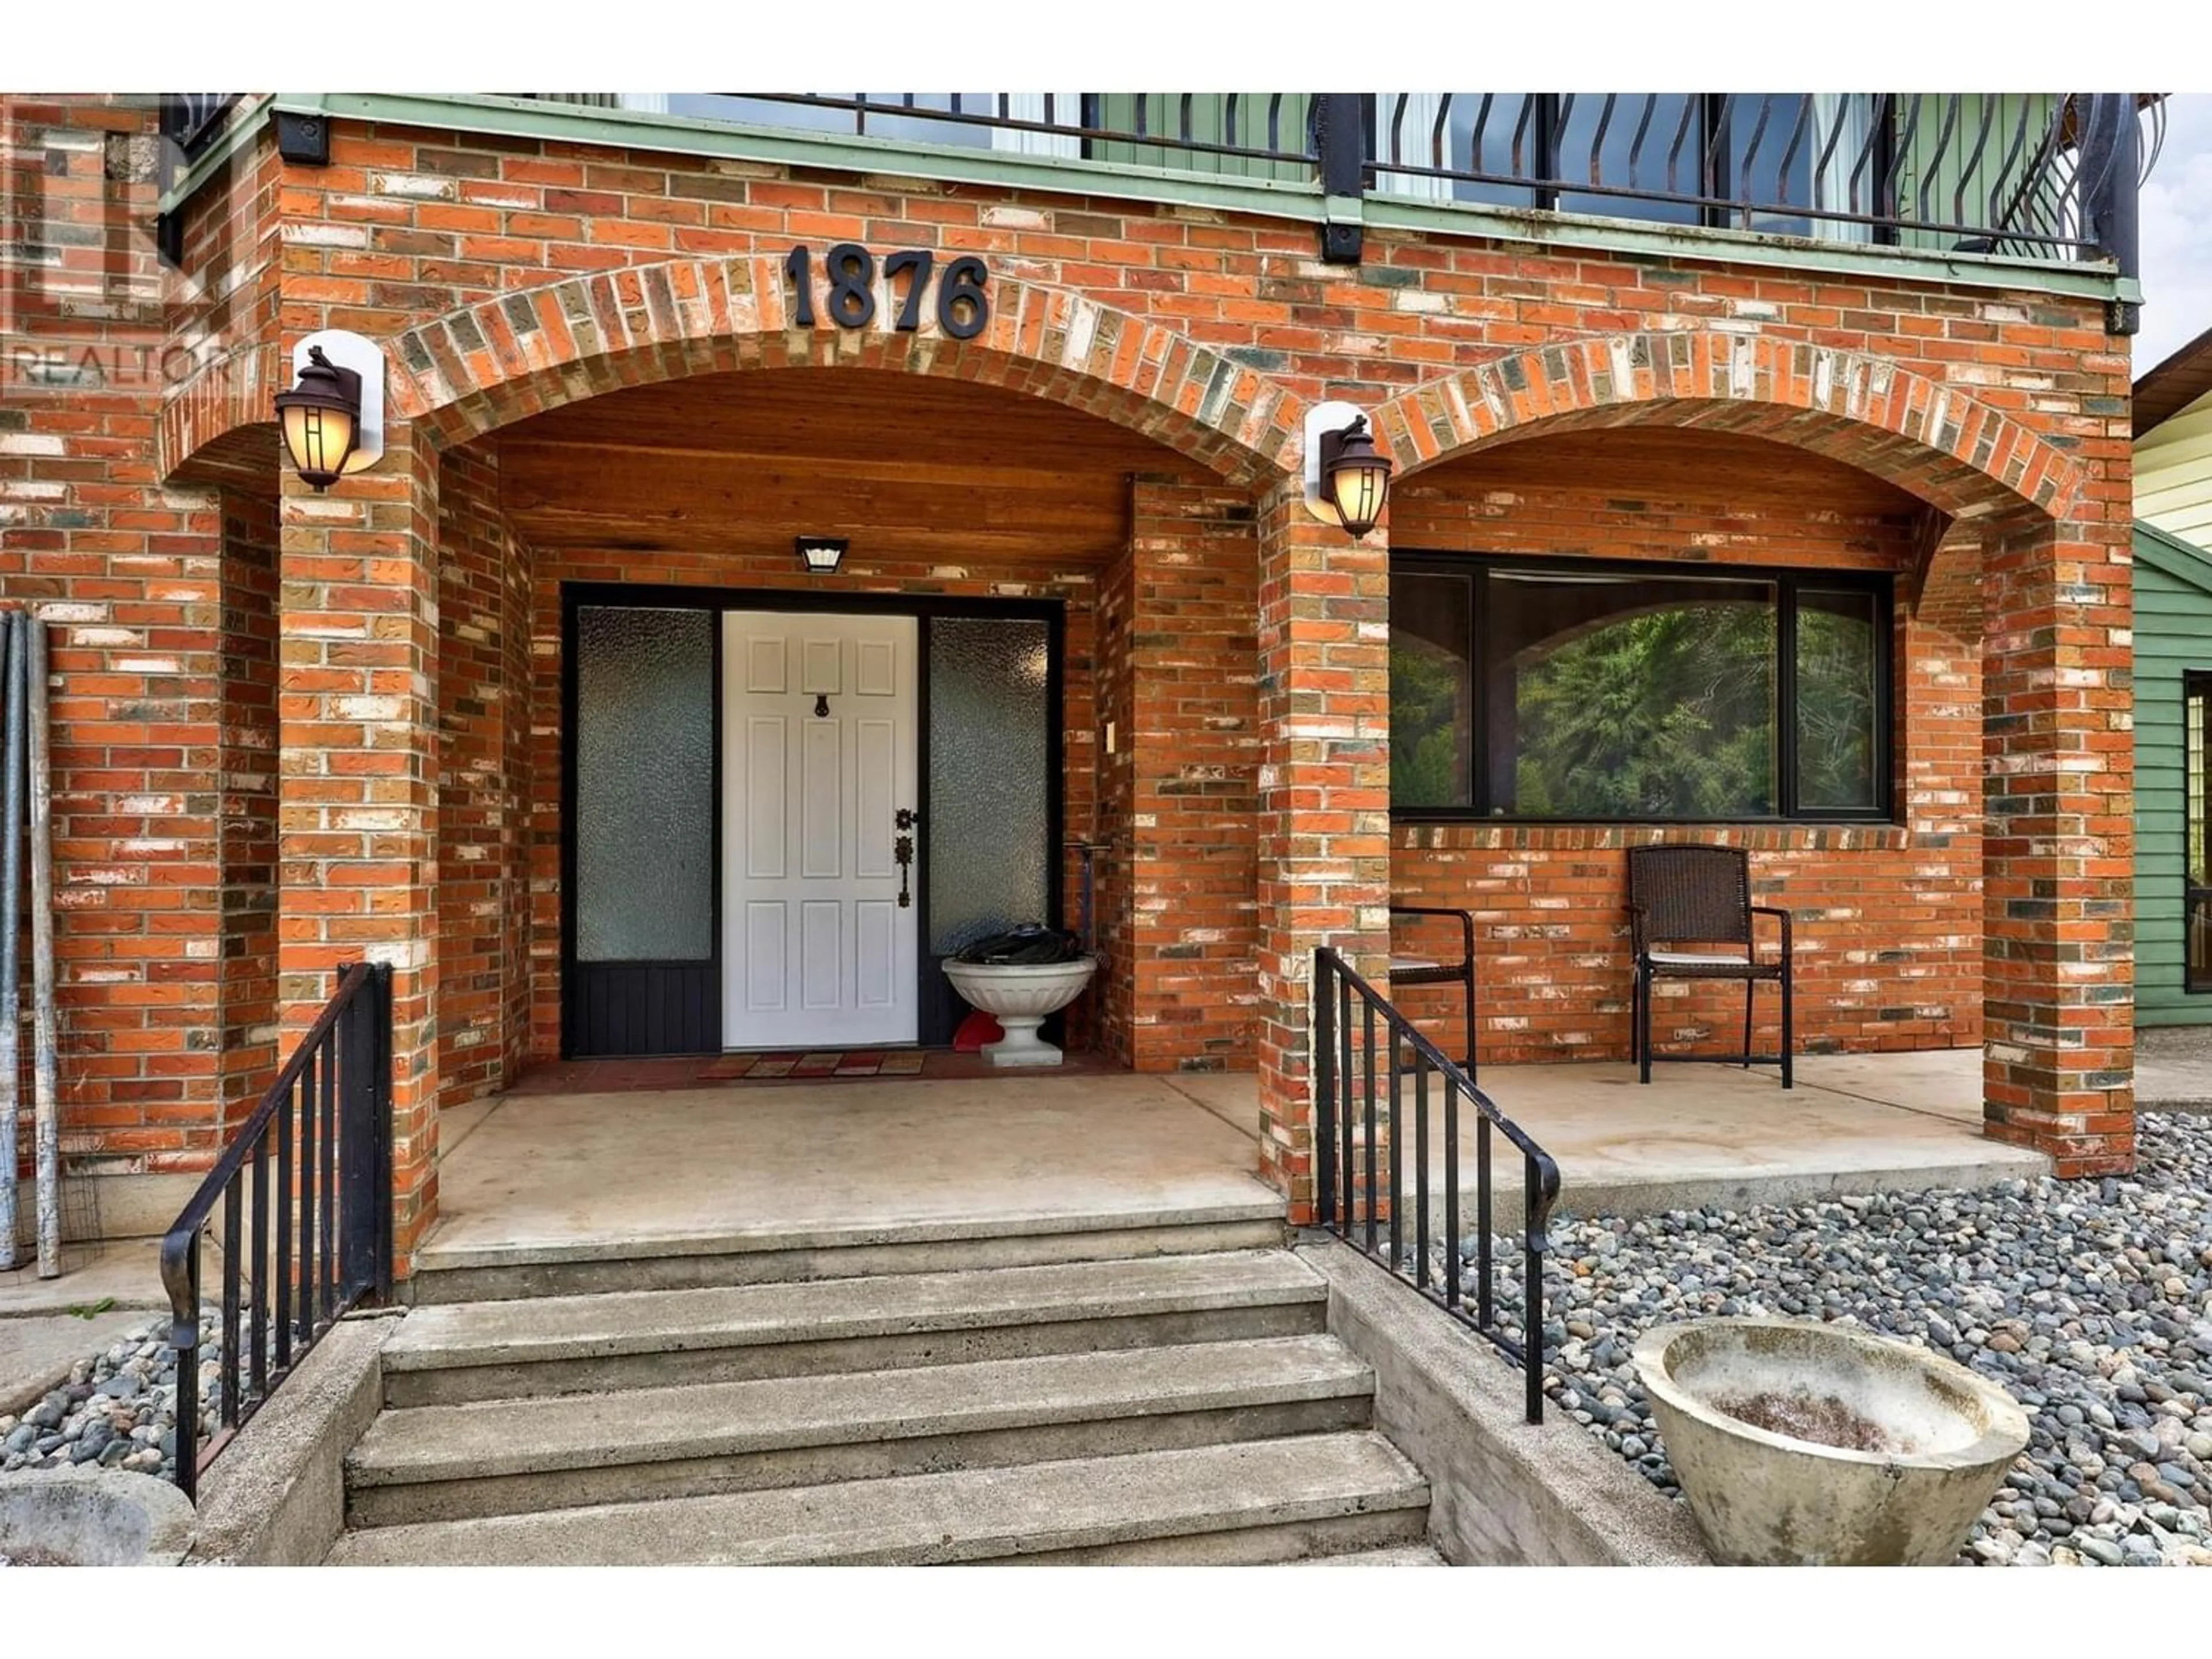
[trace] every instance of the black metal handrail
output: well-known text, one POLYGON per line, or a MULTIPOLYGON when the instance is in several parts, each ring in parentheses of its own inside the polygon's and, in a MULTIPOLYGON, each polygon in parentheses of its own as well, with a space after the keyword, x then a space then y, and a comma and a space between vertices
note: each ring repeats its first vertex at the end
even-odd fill
POLYGON ((1318 1115, 1316 1161, 1319 1224, 1382 1266, 1498 1347, 1524 1371, 1527 1421, 1542 1421, 1544 1349, 1543 1263, 1550 1216, 1561 1182, 1556 1162, 1332 948, 1321 946, 1314 953, 1313 1050, 1318 1115), (1523 1338, 1508 1336, 1498 1317, 1492 1221, 1492 1139, 1493 1128, 1522 1154, 1523 1338), (1475 1188, 1476 1308, 1468 1312, 1462 1287, 1458 1102, 1464 1097, 1477 1113, 1475 1188), (1430 1260, 1431 1076, 1442 1085, 1443 1267, 1440 1288, 1430 1260), (1413 1182, 1408 1191, 1403 1170, 1407 1076, 1413 1079, 1413 1182), (1402 1217, 1409 1202, 1413 1210, 1413 1267, 1407 1271, 1402 1217), (1388 1170, 1378 1167, 1378 1141, 1388 1138, 1388 1170), (1356 1141, 1364 1143, 1364 1171, 1359 1169, 1356 1141))
POLYGON ((2111 256, 2134 276, 2131 214, 2120 212, 2139 183, 2136 97, 2123 94, 1378 94, 1370 112, 1370 163, 1379 182, 1398 178, 1520 192, 1525 205, 1552 210, 1569 197, 1605 203, 1651 203, 1690 210, 1703 224, 1761 230, 1802 220, 1803 234, 1837 235, 1854 227, 1876 242, 1932 236, 1963 250, 2058 258, 2111 256))
POLYGON ((744 93, 723 94, 761 102, 846 112, 854 117, 855 136, 867 136, 869 118, 939 123, 1061 137, 1084 144, 1139 145, 1170 151, 1273 162, 1313 162, 1316 154, 1310 123, 1294 94, 1132 94, 1126 121, 1108 119, 1105 94, 1042 94, 1036 116, 1017 116, 1009 93, 971 94, 744 93), (1218 117, 1219 137, 1203 137, 1206 114, 1218 117), (1161 100, 1165 123, 1155 125, 1151 104, 1161 100))
POLYGON ((199 1465, 198 1354, 202 1309, 200 1241, 220 1203, 222 1286, 219 1383, 220 1423, 234 1432, 338 1317, 365 1300, 389 1298, 392 1279, 391 1091, 391 969, 364 961, 346 968, 335 994, 162 1241, 160 1267, 173 1317, 169 1343, 177 1354, 176 1485, 195 1496, 199 1465), (248 1352, 240 1352, 243 1321, 248 1352))
MULTIPOLYGON (((2163 134, 2164 108, 2153 94, 2066 93, 1784 94, 838 94, 770 92, 718 94, 750 106, 738 119, 817 127, 825 120, 853 134, 974 143, 985 129, 1042 139, 1076 160, 1142 162, 1314 182, 1333 198, 1372 191, 1453 202, 1574 210, 1715 227, 2060 261, 2111 258, 2123 277, 2138 276, 2135 202, 2163 134)), ((553 100, 599 101, 605 94, 545 94, 553 100)))

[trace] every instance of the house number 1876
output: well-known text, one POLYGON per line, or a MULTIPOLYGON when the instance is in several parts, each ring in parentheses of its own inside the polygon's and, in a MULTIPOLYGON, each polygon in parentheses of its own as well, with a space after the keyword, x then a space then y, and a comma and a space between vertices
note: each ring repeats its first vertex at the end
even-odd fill
MULTIPOLYGON (((827 249, 821 264, 829 284, 825 306, 830 319, 842 328, 867 328, 876 319, 876 259, 867 248, 842 242, 827 249)), ((980 335, 988 322, 988 270, 981 258, 964 254, 948 262, 937 285, 936 315, 940 329, 951 337, 964 340, 980 335)), ((900 331, 914 331, 920 325, 924 293, 931 283, 934 259, 928 250, 909 249, 891 252, 882 263, 888 299, 903 276, 906 286, 892 325, 900 331)), ((795 292, 795 320, 799 327, 817 326, 813 261, 811 250, 804 245, 793 248, 785 264, 795 292)))

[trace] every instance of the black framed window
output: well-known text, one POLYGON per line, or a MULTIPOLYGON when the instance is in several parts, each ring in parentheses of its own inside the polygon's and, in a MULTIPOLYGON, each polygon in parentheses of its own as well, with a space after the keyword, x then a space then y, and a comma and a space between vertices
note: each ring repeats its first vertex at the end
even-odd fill
POLYGON ((1390 604, 1392 810, 1400 817, 1589 822, 1879 820, 1891 816, 1891 587, 1887 577, 1762 569, 1683 570, 1665 564, 1402 554, 1393 558, 1390 604))
POLYGON ((2185 988, 2191 993, 2212 992, 2212 866, 2208 866, 2207 837, 2206 727, 2208 698, 2212 698, 2212 671, 2193 671, 2184 673, 2185 948, 2185 988))

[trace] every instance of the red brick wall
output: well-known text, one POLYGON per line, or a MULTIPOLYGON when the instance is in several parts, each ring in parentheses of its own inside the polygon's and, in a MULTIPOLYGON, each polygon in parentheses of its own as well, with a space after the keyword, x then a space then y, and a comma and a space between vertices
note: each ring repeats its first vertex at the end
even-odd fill
POLYGON ((496 450, 477 445, 443 456, 440 487, 439 877, 441 1100, 471 1099, 505 1086, 527 1046, 528 898, 522 819, 528 799, 530 562, 501 514, 496 450))
MULTIPOLYGON (((0 191, 9 221, 0 242, 0 603, 27 608, 49 623, 62 1132, 69 1168, 125 1172, 193 1166, 210 1158, 225 1106, 246 1085, 225 1069, 250 1044, 251 1002, 227 1012, 226 944, 244 939, 226 869, 225 559, 222 505, 214 490, 162 482, 152 441, 162 387, 166 284, 147 234, 157 191, 150 108, 118 100, 0 97, 0 191)), ((23 939, 27 1009, 28 924, 23 939)))
MULTIPOLYGON (((438 801, 416 769, 436 747, 427 720, 378 756, 398 828, 346 865, 314 836, 343 830, 335 789, 363 728, 311 717, 368 647, 313 632, 319 609, 374 623, 377 691, 416 708, 401 675, 436 667, 413 550, 434 543, 435 447, 577 395, 702 368, 831 359, 982 380, 1097 410, 1216 466, 1265 514, 1308 401, 1338 395, 1370 405, 1407 487, 1389 535, 1406 545, 1423 461, 1505 434, 1629 422, 1742 426, 1864 467, 1995 526, 1985 624, 2000 672, 1979 677, 2002 775, 1988 915, 2013 994, 1986 1015, 2029 1055, 1992 1075, 2017 1132, 2119 1147, 2126 1045, 2126 753, 2116 748, 2096 789, 2074 787, 2091 740, 2124 743, 2129 369, 2094 299, 1889 279, 1370 229, 1360 267, 1320 264, 1311 226, 1215 210, 337 123, 328 168, 275 163, 264 140, 191 237, 251 276, 227 319, 256 368, 159 419, 167 465, 214 459, 273 473, 266 443, 231 457, 224 424, 266 411, 259 331, 350 326, 392 343, 395 446, 384 468, 318 501, 285 496, 286 730, 283 1002, 295 1014, 324 988, 327 962, 370 945, 416 960, 438 801), (791 245, 844 238, 989 256, 1000 313, 985 339, 787 329, 777 271, 791 245), (370 878, 382 867, 393 883, 374 906, 309 890, 311 878, 370 878), (2063 866, 2024 827, 2042 818, 2090 849, 2063 866), (2065 889, 2043 912, 2012 911, 2046 880, 2065 889), (2079 1051, 2057 1034, 2091 1018, 2097 1041, 2079 1051)), ((105 386, 0 407, 0 577, 57 617, 67 1085, 107 1154, 204 1156, 222 1083, 210 1000, 222 934, 220 816, 203 785, 220 767, 220 521, 212 494, 161 483, 154 396, 105 386)), ((1372 945, 1372 899, 1390 885, 1376 789, 1388 724, 1372 676, 1380 538, 1354 550, 1278 502, 1281 524, 1261 538, 1257 705, 1272 730, 1259 775, 1261 1058, 1286 1091, 1295 1084, 1305 953, 1322 936, 1372 945)), ((1942 618, 1963 648, 1929 674, 1906 782, 1930 807, 1872 852, 1780 843, 1760 857, 1786 903, 1884 883, 1915 930, 1956 890, 1954 849, 1935 845, 1963 741, 1977 645, 1947 605, 1942 618)), ((107 132, 144 132, 145 114, 82 101, 8 100, 6 164, 20 187, 34 173, 55 220, 106 219, 107 132)), ((547 1048, 554 840, 542 735, 532 738, 533 1047, 547 1048)), ((417 1043, 437 974, 429 962, 402 981, 404 1170, 428 1155, 412 1079, 436 1082, 436 1042, 417 1043)), ((1883 1020, 1926 988, 1877 960, 1853 1040, 1945 1036, 1942 1019, 1883 1020)), ((1070 704, 1070 830, 1089 808, 1093 717, 1070 704)), ((532 635, 541 710, 555 573, 538 572, 532 635)), ((650 567, 655 580, 718 580, 609 555, 601 574, 650 567)), ((1969 1036, 1964 990, 1924 999, 1969 1036)), ((106 337, 167 337, 149 322, 87 324, 106 337)), ((82 269, 107 258, 97 236, 64 255, 82 269)), ((1297 1161, 1288 1127, 1272 1167, 1297 1161)), ((1932 943, 1915 960, 1947 975, 1932 943)))
MULTIPOLYGON (((1856 826, 1571 826, 1400 823, 1394 832, 1393 888, 1407 902, 1470 909, 1477 924, 1479 1058, 1488 1062, 1626 1057, 1630 1016, 1625 848, 1662 838, 1724 842, 1751 848, 1758 900, 1794 911, 1799 1042, 1808 1050, 1867 1051, 1972 1043, 1980 1040, 1979 664, 1912 616, 1915 519, 1825 495, 1818 478, 1801 482, 1799 504, 1787 505, 1796 461, 1781 449, 1762 465, 1728 451, 1724 469, 1692 433, 1671 443, 1671 483, 1644 472, 1628 483, 1583 488, 1524 480, 1544 440, 1494 453, 1519 465, 1485 468, 1481 459, 1407 478, 1392 499, 1392 544, 1402 550, 1893 572, 1899 579, 1893 662, 1900 824, 1856 826)), ((1654 1028, 1660 1042, 1740 1041, 1741 988, 1678 981, 1662 986, 1654 1028)), ((1425 987, 1405 995, 1453 1054, 1463 1041, 1455 990, 1425 987)), ((1768 990, 1756 1005, 1760 1040, 1770 1052, 1778 1040, 1777 998, 1768 990)), ((1420 949, 1428 936, 1407 930, 1405 943, 1420 949)))
POLYGON ((1124 768, 1129 785, 1129 938, 1121 957, 1132 980, 1132 1063, 1139 1071, 1251 1069, 1256 1034, 1258 700, 1256 647, 1258 557, 1254 509, 1242 490, 1140 477, 1134 486, 1124 768))
POLYGON ((1109 969, 1088 999, 1097 1006, 1100 1051, 1125 1066, 1136 1065, 1134 977, 1128 969, 1139 949, 1133 894, 1136 780, 1134 740, 1135 557, 1133 546, 1126 546, 1101 574, 1097 601, 1095 705, 1097 724, 1094 881, 1094 930, 1109 969), (1105 733, 1109 724, 1114 728, 1113 750, 1108 752, 1105 733))
POLYGON ((277 643, 276 635, 278 530, 274 500, 223 491, 221 829, 222 935, 221 940, 224 1097, 232 1120, 251 1112, 277 1062, 276 902, 277 643))

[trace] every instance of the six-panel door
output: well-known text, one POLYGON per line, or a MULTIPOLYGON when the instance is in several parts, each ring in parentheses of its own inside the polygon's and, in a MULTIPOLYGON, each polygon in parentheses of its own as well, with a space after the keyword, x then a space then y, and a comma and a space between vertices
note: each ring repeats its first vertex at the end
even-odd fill
POLYGON ((723 1047, 734 1049, 909 1043, 917 1040, 917 910, 911 887, 920 866, 899 862, 899 809, 918 806, 916 697, 917 623, 915 617, 734 611, 724 615, 723 1047))

